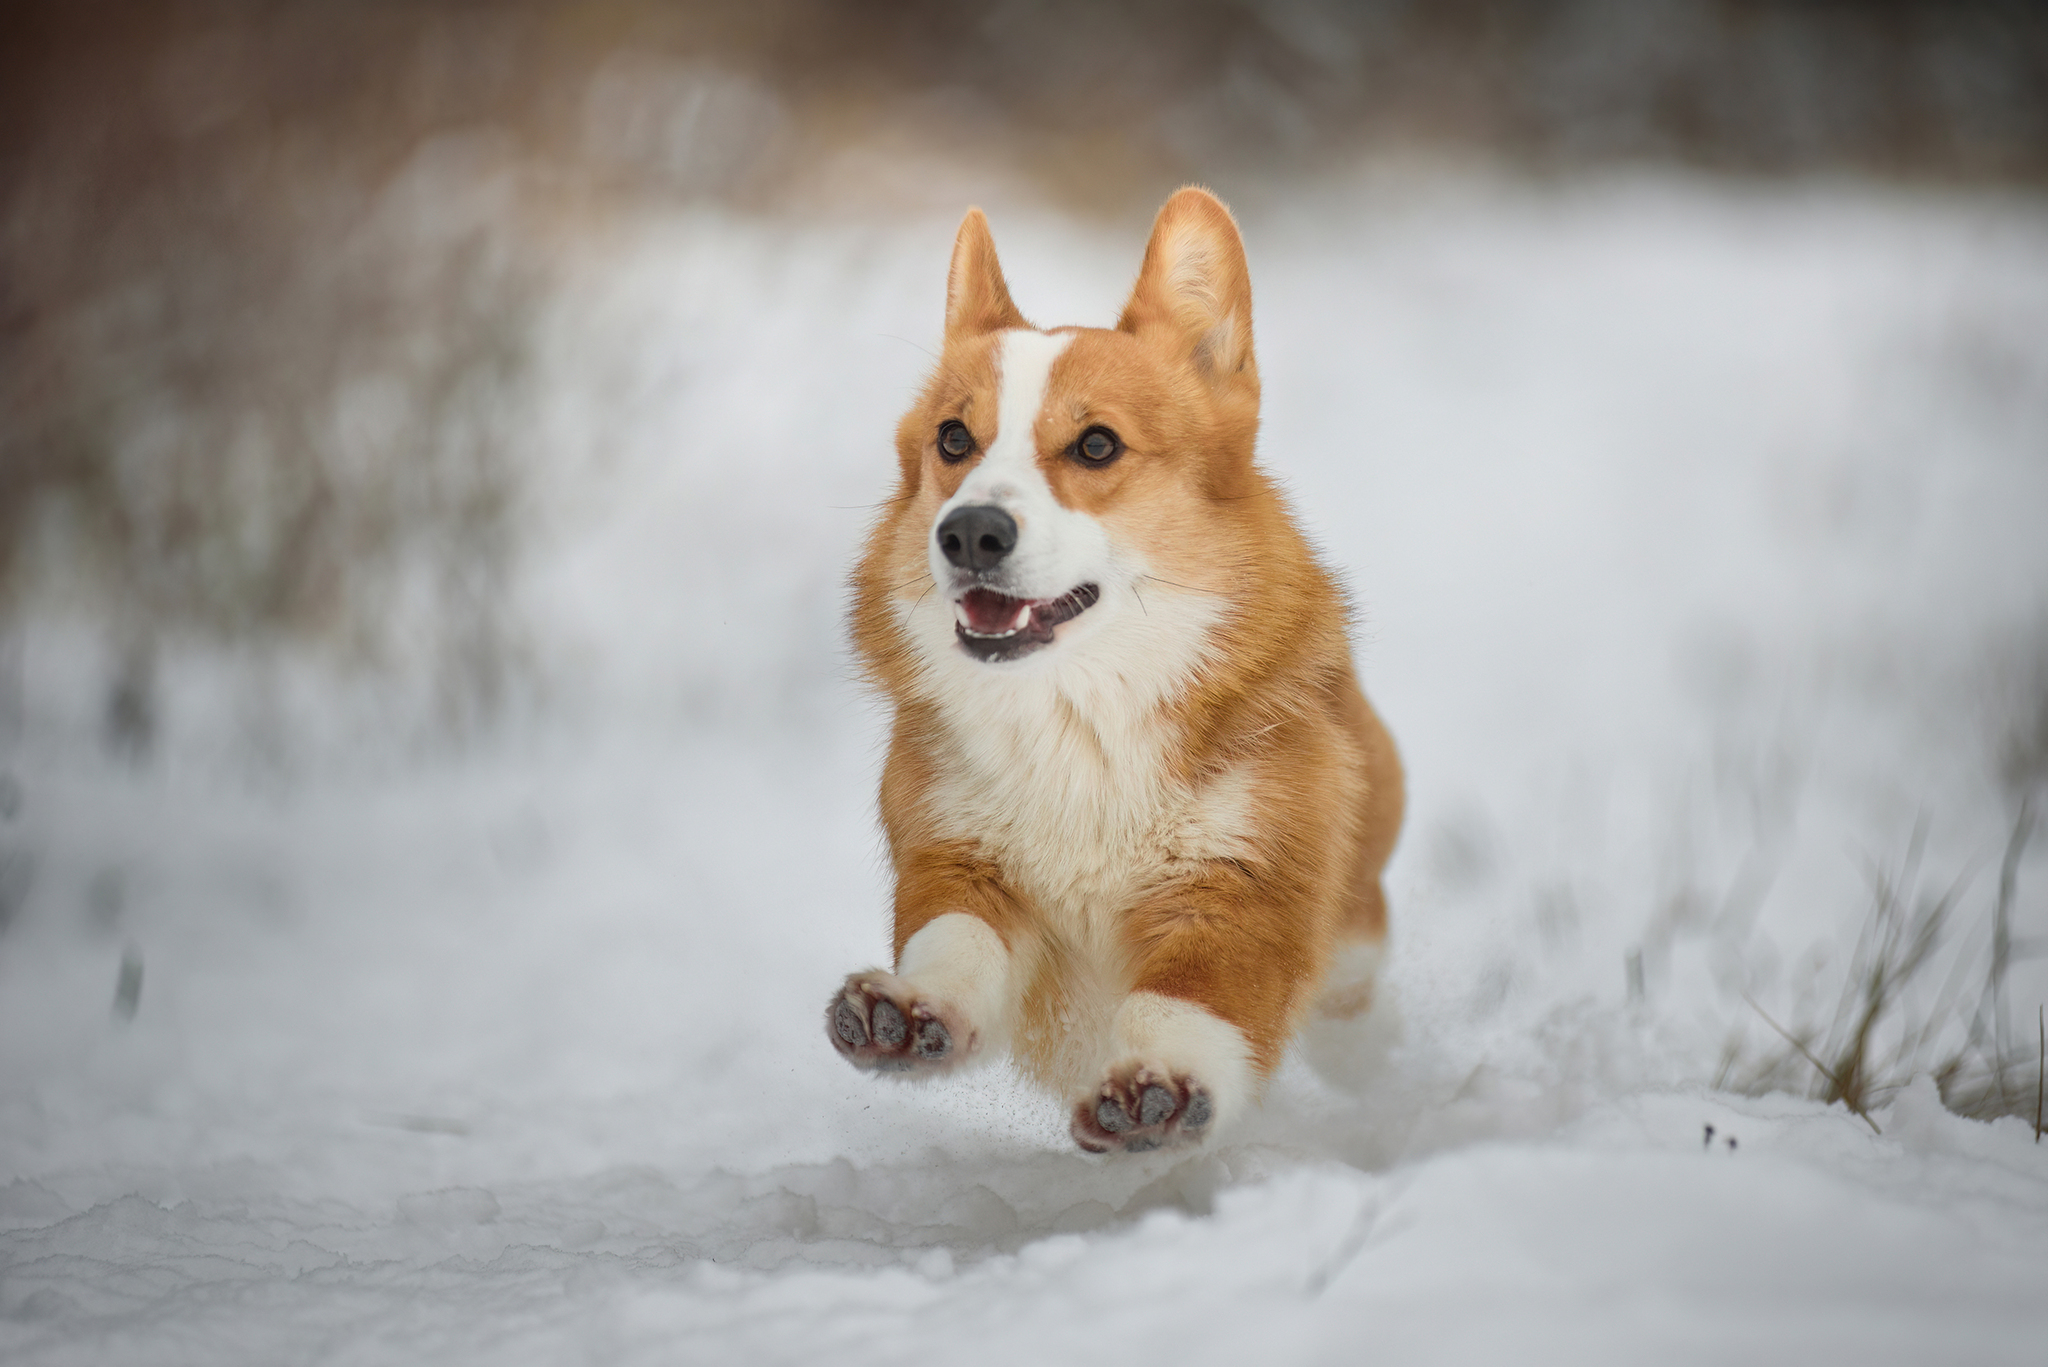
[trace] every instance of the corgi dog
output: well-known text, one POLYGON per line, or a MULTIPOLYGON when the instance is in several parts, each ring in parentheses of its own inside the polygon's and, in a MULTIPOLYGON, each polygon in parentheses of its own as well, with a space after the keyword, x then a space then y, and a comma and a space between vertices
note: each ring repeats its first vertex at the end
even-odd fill
POLYGON ((1348 604, 1254 458, 1260 402, 1246 257, 1234 218, 1213 194, 1190 186, 1159 211, 1135 286, 1114 328, 1034 328, 1012 302, 983 213, 965 215, 950 259, 942 356, 895 435, 900 477, 852 578, 851 637, 868 674, 894 707, 879 807, 894 873, 894 969, 852 973, 827 1006, 826 1031, 841 1055, 861 1069, 931 1076, 1003 1054, 1071 1107, 1071 1136, 1088 1152, 1138 1151, 1208 1140, 1253 1106, 1291 1040, 1308 1028, 1359 1020, 1371 1007, 1388 924, 1381 877, 1401 824, 1404 779, 1390 736, 1362 694, 1351 659, 1348 604))

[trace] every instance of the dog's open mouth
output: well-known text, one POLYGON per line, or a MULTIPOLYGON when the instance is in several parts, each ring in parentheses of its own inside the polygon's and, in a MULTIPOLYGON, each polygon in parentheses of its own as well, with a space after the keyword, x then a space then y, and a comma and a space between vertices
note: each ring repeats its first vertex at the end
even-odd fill
POLYGON ((1054 627, 1079 615, 1100 598, 1099 586, 1085 583, 1056 598, 1046 599, 1022 599, 980 588, 970 589, 954 602, 957 639, 970 654, 984 661, 1011 660, 1054 641, 1054 627))

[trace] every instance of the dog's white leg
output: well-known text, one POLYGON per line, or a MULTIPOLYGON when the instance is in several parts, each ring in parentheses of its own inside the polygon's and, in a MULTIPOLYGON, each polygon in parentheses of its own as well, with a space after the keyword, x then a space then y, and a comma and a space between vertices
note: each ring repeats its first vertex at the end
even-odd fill
POLYGON ((1110 1061, 1097 1088, 1076 1100, 1071 1129, 1077 1143, 1093 1152, 1150 1150, 1164 1144, 1197 1141, 1228 1126, 1253 1099, 1257 1081, 1248 1040, 1238 1028, 1197 1004, 1151 992, 1132 992, 1119 1007, 1111 1029, 1110 1061))
POLYGON ((1400 1036, 1399 1011, 1380 979, 1385 959, 1384 940, 1344 943, 1335 954, 1316 1004, 1305 1021, 1299 1037, 1303 1057, 1327 1082, 1353 1092, 1362 1091, 1384 1067, 1389 1052, 1400 1036))
POLYGON ((984 1060, 1007 1049, 1015 1011, 1012 954, 999 935, 979 916, 957 912, 940 915, 914 933, 904 947, 895 974, 879 970, 851 976, 827 1009, 828 1032, 841 1053, 858 1066, 888 1071, 942 1072, 984 1060))
POLYGON ((910 937, 900 958, 897 975, 922 996, 952 1005, 971 1035, 962 1047, 969 1058, 1007 1049, 1013 1015, 1012 954, 994 930, 981 918, 967 913, 951 913, 936 918, 910 937))
POLYGON ((1378 981, 1385 959, 1384 940, 1353 940, 1340 945, 1333 955, 1314 1009, 1317 1017, 1335 1020, 1354 1019, 1373 1011, 1378 989, 1378 981))

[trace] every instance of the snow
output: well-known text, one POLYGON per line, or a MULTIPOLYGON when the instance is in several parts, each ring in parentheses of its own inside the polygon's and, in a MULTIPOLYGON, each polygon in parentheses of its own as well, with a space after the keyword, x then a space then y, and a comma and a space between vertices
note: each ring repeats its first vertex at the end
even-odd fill
MULTIPOLYGON (((1290 1061, 1261 1113, 1214 1151, 1098 1160, 1071 1151, 1058 1107, 1000 1072, 924 1086, 854 1075, 824 1042, 820 1007, 841 975, 884 954, 886 889, 870 813, 883 717, 851 680, 837 626, 844 566, 891 473, 890 432, 934 342, 953 212, 834 220, 652 210, 580 243, 549 319, 531 545, 514 592, 540 685, 497 735, 463 746, 421 741, 400 710, 332 702, 331 682, 266 675, 298 741, 283 760, 240 730, 248 672, 194 648, 170 670, 165 752, 134 772, 91 743, 91 639, 55 616, 24 629, 23 808, 0 836, 35 862, 31 899, 0 941, 0 1358, 10 1363, 901 1361, 907 1352, 1019 1364, 1141 1354, 1198 1362, 2039 1362, 2048 1334, 2048 1153, 2024 1121, 1955 1118, 1922 1077, 1864 1120, 1805 1099, 1714 1090, 1723 1048, 1771 1044, 1743 994, 1789 1017, 1830 999, 1870 901, 1859 860, 1896 869, 1918 823, 1930 887, 1968 870, 1955 955, 1979 947, 2013 799, 1998 775, 2048 631, 2048 206, 2035 197, 1626 177, 1565 183, 1381 171, 1245 209, 1268 403, 1262 450, 1361 606, 1360 665, 1407 756, 1414 805, 1393 873, 1395 1004, 1346 1092, 1290 1061), (145 965, 133 1020, 108 1010, 124 951, 145 965)), ((992 212, 1014 293, 1038 320, 1107 322, 1136 268, 1143 228, 1080 222, 1020 200, 992 212)), ((2016 933, 2048 934, 2041 841, 2020 864, 2016 933)), ((2033 960, 2009 984, 2019 1023, 2048 987, 2033 960)))

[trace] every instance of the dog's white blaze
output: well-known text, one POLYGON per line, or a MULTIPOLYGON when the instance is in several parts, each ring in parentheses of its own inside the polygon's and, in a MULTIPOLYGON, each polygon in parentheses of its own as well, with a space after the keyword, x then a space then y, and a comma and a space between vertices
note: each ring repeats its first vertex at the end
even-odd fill
MULTIPOLYGON (((1170 1074, 1191 1076, 1209 1091, 1214 1116, 1205 1132, 1212 1136, 1238 1117, 1255 1093, 1255 1077, 1249 1044, 1240 1030, 1202 1007, 1171 997, 1143 991, 1130 993, 1118 1010, 1112 1028, 1107 1068, 1127 1063, 1147 1064, 1170 1074)), ((1084 1099, 1091 1094, 1082 1090, 1076 1099, 1084 1099)))
POLYGON ((994 470, 999 480, 1023 471, 1036 472, 1035 423, 1043 405, 1053 363, 1073 342, 1072 334, 1045 333, 1027 329, 1007 331, 1000 342, 997 436, 975 474, 982 475, 994 470))
MULTIPOLYGON (((1060 504, 1038 463, 1036 423, 1043 406, 1053 364, 1072 342, 1072 335, 1015 330, 1004 333, 1000 341, 996 435, 983 456, 935 518, 933 528, 957 507, 993 504, 1011 515, 1018 527, 1018 544, 1002 567, 1007 592, 1024 599, 1056 598, 1092 578, 1108 557, 1108 536, 1096 519, 1060 504)), ((953 584, 957 572, 947 563, 934 535, 926 547, 932 574, 940 585, 953 584)))
POLYGON ((1012 957, 1000 937, 987 923, 972 914, 957 912, 940 915, 916 932, 906 943, 896 973, 921 996, 947 1003, 966 1018, 973 1036, 954 1042, 968 1059, 985 1058, 1008 1047, 1016 990, 1011 981, 1012 957))

